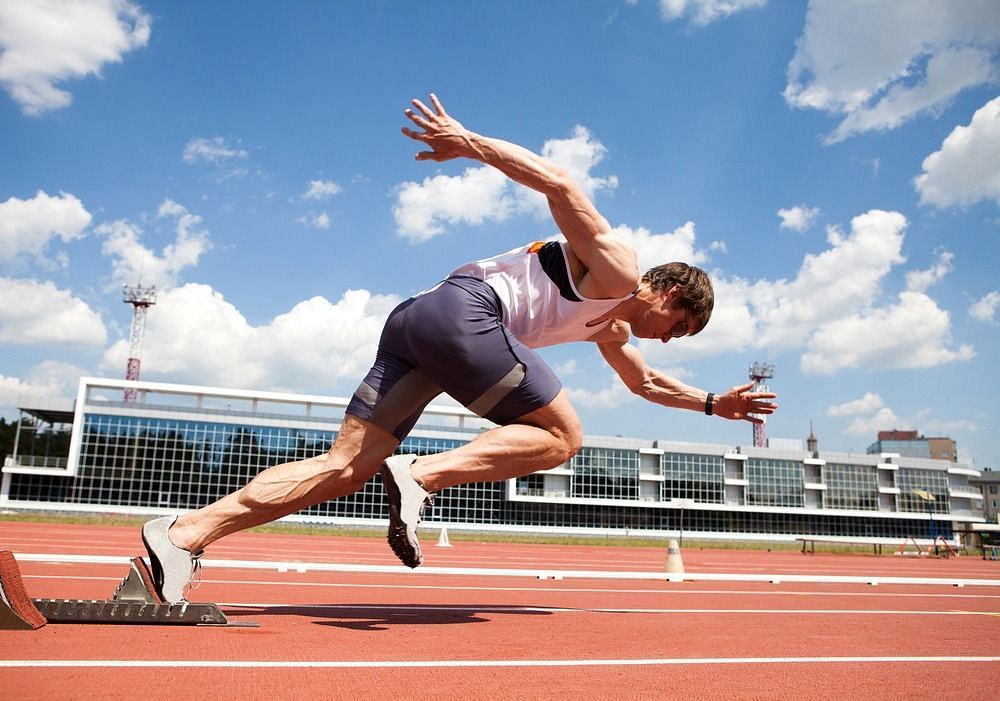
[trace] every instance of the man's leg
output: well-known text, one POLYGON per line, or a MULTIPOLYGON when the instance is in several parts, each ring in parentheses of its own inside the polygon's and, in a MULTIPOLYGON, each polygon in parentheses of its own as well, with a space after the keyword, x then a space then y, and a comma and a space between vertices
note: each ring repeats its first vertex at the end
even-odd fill
POLYGON ((507 424, 481 434, 469 443, 447 452, 424 456, 401 455, 387 459, 381 473, 390 508, 389 544, 403 563, 410 567, 418 567, 422 562, 422 553, 416 531, 432 493, 449 486, 474 482, 494 481, 527 474, 562 464, 579 450, 582 439, 581 424, 563 390, 546 406, 530 412, 507 424))
POLYGON ((582 427, 564 389, 547 405, 524 415, 513 422, 485 432, 467 444, 446 452, 420 457, 411 466, 412 475, 427 491, 434 492, 450 486, 466 483, 496 481, 524 475, 557 466, 570 459, 580 448, 582 440, 582 427))
POLYGON ((347 414, 329 453, 304 460, 274 466, 260 473, 243 488, 201 509, 183 515, 174 520, 160 518, 145 525, 142 533, 154 565, 154 575, 165 601, 180 600, 193 568, 192 554, 199 554, 208 545, 226 535, 269 522, 312 505, 353 493, 362 487, 374 474, 385 459, 393 453, 399 442, 393 435, 375 425, 347 414))

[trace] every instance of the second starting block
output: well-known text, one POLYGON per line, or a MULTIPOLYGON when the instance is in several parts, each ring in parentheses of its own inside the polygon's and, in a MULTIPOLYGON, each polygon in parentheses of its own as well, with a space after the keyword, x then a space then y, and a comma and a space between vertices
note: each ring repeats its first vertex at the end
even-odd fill
POLYGON ((156 593, 151 573, 142 557, 131 557, 129 571, 109 600, 58 599, 33 599, 28 596, 14 554, 8 550, 0 550, 0 630, 35 630, 47 624, 72 623, 186 625, 215 626, 252 626, 256 624, 231 624, 216 604, 183 602, 175 604, 164 602, 156 593))

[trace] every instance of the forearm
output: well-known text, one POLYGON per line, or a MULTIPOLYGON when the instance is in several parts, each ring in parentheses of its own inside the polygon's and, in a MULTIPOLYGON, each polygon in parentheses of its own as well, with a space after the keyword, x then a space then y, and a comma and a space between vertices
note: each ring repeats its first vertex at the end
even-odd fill
POLYGON ((688 385, 662 373, 650 369, 641 384, 633 388, 633 392, 642 398, 653 403, 667 407, 691 410, 700 412, 705 410, 709 392, 693 386, 688 385))
POLYGON ((468 147, 467 157, 481 162, 497 169, 516 182, 546 195, 550 200, 564 197, 576 187, 564 170, 530 150, 513 143, 467 131, 465 135, 465 141, 468 147))

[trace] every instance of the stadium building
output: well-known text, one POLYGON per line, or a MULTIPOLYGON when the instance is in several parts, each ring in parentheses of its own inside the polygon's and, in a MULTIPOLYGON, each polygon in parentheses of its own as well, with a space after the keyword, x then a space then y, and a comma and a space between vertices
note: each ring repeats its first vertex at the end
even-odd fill
MULTIPOLYGON (((458 529, 598 533, 662 536, 682 531, 690 537, 789 541, 801 537, 858 539, 897 544, 908 538, 956 537, 982 521, 982 494, 968 482, 981 474, 963 463, 903 456, 897 453, 859 454, 680 442, 675 440, 586 436, 582 450, 565 465, 504 482, 468 484, 443 490, 424 523, 458 529)), ((134 381, 83 378, 72 407, 24 406, 21 411, 38 428, 71 424, 68 458, 51 458, 25 435, 4 462, 0 484, 0 508, 60 509, 151 514, 192 510, 236 490, 265 467, 326 452, 341 423, 347 399, 134 381)), ((459 446, 490 426, 464 409, 430 406, 400 450, 424 455, 459 446)), ((354 495, 317 505, 288 518, 307 521, 383 525, 388 511, 377 477, 354 495)))

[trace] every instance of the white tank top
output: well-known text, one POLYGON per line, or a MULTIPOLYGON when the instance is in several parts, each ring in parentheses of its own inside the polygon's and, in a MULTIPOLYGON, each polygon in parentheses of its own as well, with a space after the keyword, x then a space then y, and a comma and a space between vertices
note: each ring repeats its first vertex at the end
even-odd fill
POLYGON ((587 327, 588 322, 600 316, 631 296, 611 299, 587 299, 576 289, 562 241, 546 242, 536 242, 493 257, 464 264, 452 272, 451 276, 468 276, 483 280, 496 291, 504 310, 504 323, 518 340, 531 348, 535 348, 588 339, 608 324, 587 327))

